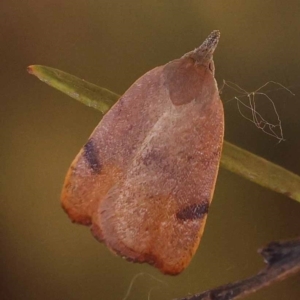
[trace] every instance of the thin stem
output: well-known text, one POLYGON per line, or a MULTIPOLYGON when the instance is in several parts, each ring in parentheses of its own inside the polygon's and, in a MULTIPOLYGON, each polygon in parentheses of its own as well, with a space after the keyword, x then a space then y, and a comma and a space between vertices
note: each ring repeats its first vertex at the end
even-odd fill
POLYGON ((265 247, 259 250, 259 253, 263 256, 266 263, 268 264, 266 268, 262 270, 252 277, 232 283, 224 285, 202 293, 178 299, 176 300, 232 300, 242 298, 259 290, 266 287, 275 282, 280 281, 300 271, 300 238, 294 240, 279 242, 272 242, 265 247))
MULTIPOLYGON (((224 141, 223 149, 220 166, 247 179, 273 191, 280 193, 297 201, 300 202, 300 177, 297 175, 283 168, 228 142, 224 141)), ((29 73, 34 75, 44 82, 70 96, 84 104, 100 111, 104 114, 108 111, 113 104, 117 101, 120 96, 106 89, 102 88, 62 71, 44 66, 35 65, 28 67, 29 73)))
POLYGON ((225 141, 224 143, 220 166, 247 179, 273 191, 283 194, 288 197, 297 201, 300 202, 300 177, 297 175, 265 159, 256 155, 225 141))

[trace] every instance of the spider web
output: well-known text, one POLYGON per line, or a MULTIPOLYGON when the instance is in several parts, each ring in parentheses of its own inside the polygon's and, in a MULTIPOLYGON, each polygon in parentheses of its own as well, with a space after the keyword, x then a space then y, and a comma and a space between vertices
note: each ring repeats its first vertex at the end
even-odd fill
POLYGON ((274 89, 276 90, 284 90, 294 96, 296 95, 289 89, 280 83, 273 81, 269 81, 254 91, 249 92, 239 86, 235 83, 228 81, 223 80, 223 84, 219 91, 221 94, 225 86, 226 86, 240 94, 240 96, 235 96, 226 102, 236 100, 238 110, 242 117, 251 122, 259 129, 268 135, 276 138, 280 142, 284 140, 282 125, 280 117, 274 102, 271 97, 267 95, 267 93, 274 90, 263 91, 264 88, 271 84, 276 85, 280 88, 274 89), (275 114, 275 120, 273 121, 268 120, 258 111, 257 106, 257 102, 261 97, 265 98, 271 105, 272 109, 275 114))

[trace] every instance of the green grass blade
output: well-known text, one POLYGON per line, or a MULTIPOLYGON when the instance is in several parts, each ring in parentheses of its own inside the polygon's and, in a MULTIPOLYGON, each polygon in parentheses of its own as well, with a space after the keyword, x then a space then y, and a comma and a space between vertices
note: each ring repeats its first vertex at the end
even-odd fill
MULTIPOLYGON (((300 177, 293 173, 256 155, 253 154, 230 143, 225 140, 221 160, 221 167, 222 167, 247 179, 273 191, 283 194, 299 202, 300 202, 300 177)), ((105 114, 118 99, 120 96, 106 89, 102 88, 69 74, 56 69, 38 65, 28 66, 28 72, 36 76, 44 82, 68 95, 86 105, 94 108, 105 114)))
POLYGON ((99 87, 84 80, 57 69, 39 65, 32 65, 27 68, 28 72, 34 75, 47 84, 62 92, 86 105, 94 108, 105 114, 118 99, 120 96, 104 88, 99 87))
POLYGON ((300 202, 300 177, 297 175, 265 159, 245 150, 225 141, 223 148, 221 162, 221 167, 222 167, 247 179, 273 191, 283 194, 299 202, 300 202))

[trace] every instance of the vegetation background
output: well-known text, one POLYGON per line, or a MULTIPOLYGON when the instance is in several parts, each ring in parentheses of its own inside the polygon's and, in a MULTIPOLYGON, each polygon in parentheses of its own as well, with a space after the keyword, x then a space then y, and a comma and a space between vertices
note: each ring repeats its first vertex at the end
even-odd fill
MULTIPOLYGON (((271 79, 291 88, 297 96, 293 97, 286 92, 273 90, 270 94, 280 114, 286 141, 278 144, 277 140, 264 134, 240 116, 234 101, 229 101, 231 92, 226 88, 221 96, 225 103, 226 139, 231 142, 299 174, 300 170, 300 59, 300 1, 218 0, 214 1, 188 0, 130 0, 67 1, 53 0, 34 1, 0 0, 0 37, 1 85, 0 134, 1 138, 0 211, 1 266, 0 299, 75 299, 123 299, 133 277, 140 272, 148 273, 166 284, 161 284, 149 276, 141 276, 134 282, 129 299, 147 299, 150 290, 150 300, 170 299, 210 288, 251 275, 264 266, 262 260, 256 252, 257 248, 271 241, 300 236, 300 204, 286 197, 271 192, 226 171, 221 169, 204 236, 196 255, 188 269, 177 277, 164 276, 148 265, 131 264, 111 254, 106 247, 96 241, 85 227, 72 225, 60 206, 59 199, 63 180, 69 165, 100 119, 99 113, 48 87, 26 73, 26 67, 31 64, 41 64, 60 69, 121 94, 139 77, 152 68, 176 58, 198 46, 213 29, 221 30, 221 39, 215 55, 216 77, 220 86, 223 79, 232 81, 251 92, 271 79)), ((300 299, 299 275, 246 298, 250 300, 300 299)), ((259 111, 268 114, 272 111, 264 100, 258 103, 259 111)))

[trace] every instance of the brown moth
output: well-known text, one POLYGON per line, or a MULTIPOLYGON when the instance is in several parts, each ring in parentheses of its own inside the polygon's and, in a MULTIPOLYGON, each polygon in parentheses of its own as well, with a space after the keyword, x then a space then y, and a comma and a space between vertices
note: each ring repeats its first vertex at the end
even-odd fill
POLYGON ((210 203, 213 195, 219 164, 223 141, 224 125, 224 116, 223 109, 214 75, 213 53, 219 40, 219 31, 213 31, 200 47, 173 61, 149 71, 134 83, 103 118, 73 162, 67 174, 62 193, 62 205, 73 222, 90 226, 93 234, 99 241, 103 242, 115 253, 133 262, 147 262, 167 274, 178 274, 186 268, 198 247, 204 228, 210 203))

